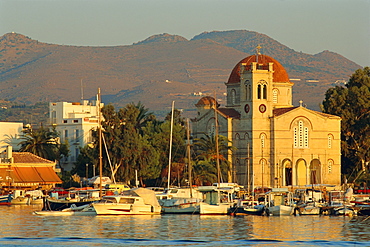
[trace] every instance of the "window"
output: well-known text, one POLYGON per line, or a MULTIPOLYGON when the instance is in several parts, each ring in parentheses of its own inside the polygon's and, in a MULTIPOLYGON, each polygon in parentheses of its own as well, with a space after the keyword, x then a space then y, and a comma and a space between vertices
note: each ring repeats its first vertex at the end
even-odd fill
POLYGON ((68 138, 68 130, 64 130, 64 137, 67 138, 68 138))
POLYGON ((277 89, 273 89, 272 94, 272 99, 273 103, 278 103, 278 90, 277 89))
POLYGON ((236 93, 234 89, 232 90, 231 91, 231 103, 232 105, 236 105, 236 93))
POLYGON ((73 120, 73 123, 78 123, 78 120, 73 120))
POLYGON ((215 123, 211 123, 209 126, 208 130, 208 134, 211 138, 212 137, 215 135, 215 123))
POLYGON ((267 82, 263 80, 261 80, 257 86, 257 98, 260 99, 267 99, 267 82))
POLYGON ((328 173, 332 173, 332 170, 333 162, 334 161, 330 160, 328 162, 328 173))
POLYGON ((328 148, 332 148, 332 143, 333 137, 330 133, 328 136, 328 148))
POLYGON ((67 123, 67 120, 63 120, 63 123, 67 123))
POLYGON ((261 92, 262 94, 261 89, 262 85, 259 84, 257 87, 257 98, 260 99, 261 99, 261 92))
POLYGON ((266 135, 264 134, 262 134, 261 137, 261 147, 264 148, 265 146, 266 135))
POLYGON ((304 126, 304 122, 301 120, 299 121, 298 122, 298 127, 294 127, 293 132, 294 138, 293 136, 294 146, 296 148, 308 148, 309 144, 309 128, 304 126))
POLYGON ((245 100, 249 100, 250 99, 249 94, 250 87, 249 82, 249 80, 246 80, 245 83, 245 100))
POLYGON ((77 128, 75 131, 75 138, 78 143, 79 135, 79 131, 77 128))

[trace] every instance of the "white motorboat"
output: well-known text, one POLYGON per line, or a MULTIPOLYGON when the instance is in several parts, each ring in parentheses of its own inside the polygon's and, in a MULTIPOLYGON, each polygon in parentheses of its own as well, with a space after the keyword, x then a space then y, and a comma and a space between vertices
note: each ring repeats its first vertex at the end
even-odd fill
POLYGON ((266 211, 267 215, 271 214, 275 216, 291 215, 294 213, 294 209, 295 207, 293 201, 293 193, 289 192, 287 188, 273 188, 272 191, 266 193, 267 205, 267 209, 266 211))
POLYGON ((167 190, 163 193, 156 195, 159 203, 162 208, 162 213, 174 214, 178 213, 179 214, 195 214, 199 213, 200 203, 203 197, 202 193, 196 189, 184 188, 172 188, 167 190))
POLYGON ((146 215, 161 214, 161 207, 157 199, 153 190, 142 188, 135 188, 130 190, 125 191, 120 195, 104 196, 102 200, 98 202, 92 204, 95 210, 97 215, 146 215))

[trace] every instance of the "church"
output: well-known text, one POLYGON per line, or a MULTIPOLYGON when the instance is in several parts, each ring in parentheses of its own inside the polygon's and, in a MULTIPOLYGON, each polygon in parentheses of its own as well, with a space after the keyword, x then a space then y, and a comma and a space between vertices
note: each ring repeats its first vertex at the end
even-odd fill
POLYGON ((299 106, 294 106, 292 100, 292 88, 294 84, 290 80, 285 69, 278 61, 271 57, 260 53, 258 48, 257 53, 241 60, 233 69, 226 84, 227 96, 226 107, 221 107, 213 97, 207 96, 200 99, 196 105, 197 109, 197 115, 192 121, 193 134, 196 139, 206 134, 214 136, 216 126, 219 134, 227 137, 234 149, 228 156, 230 167, 227 178, 228 182, 236 182, 250 189, 258 187, 296 187, 313 184, 341 185, 341 168, 340 131, 341 117, 327 114, 308 109, 300 102, 299 106))

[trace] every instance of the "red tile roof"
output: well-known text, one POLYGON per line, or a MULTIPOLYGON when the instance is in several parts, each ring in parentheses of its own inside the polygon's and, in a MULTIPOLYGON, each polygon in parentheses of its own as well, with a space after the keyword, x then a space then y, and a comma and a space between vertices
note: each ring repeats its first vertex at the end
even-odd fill
POLYGON ((289 107, 287 108, 279 108, 273 109, 273 115, 275 116, 279 116, 284 114, 298 107, 289 107))
POLYGON ((234 109, 232 108, 218 108, 216 109, 224 115, 228 117, 236 119, 240 119, 240 113, 234 109))
POLYGON ((45 159, 31 153, 27 152, 13 152, 12 155, 14 159, 14 163, 44 163, 51 164, 55 163, 55 162, 45 159))

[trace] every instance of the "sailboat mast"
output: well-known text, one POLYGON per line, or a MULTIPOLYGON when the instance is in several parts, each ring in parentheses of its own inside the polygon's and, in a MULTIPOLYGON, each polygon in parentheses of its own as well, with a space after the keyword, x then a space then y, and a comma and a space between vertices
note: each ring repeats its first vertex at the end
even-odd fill
POLYGON ((216 94, 215 97, 214 105, 215 121, 215 135, 216 153, 216 157, 217 171, 218 187, 220 186, 221 178, 220 166, 219 157, 219 153, 218 136, 218 117, 216 107, 217 102, 216 99, 216 94))
POLYGON ((172 104, 171 121, 170 139, 169 156, 168 173, 168 182, 167 187, 169 190, 170 186, 170 181, 171 167, 172 151, 172 140, 173 136, 174 114, 174 105, 175 101, 173 101, 172 104))
POLYGON ((190 127, 189 118, 187 118, 187 144, 188 162, 188 167, 189 177, 190 195, 191 199, 192 197, 192 168, 191 159, 191 155, 190 150, 191 152, 190 145, 190 127))
POLYGON ((101 117, 101 101, 100 88, 98 88, 98 126, 99 144, 99 174, 100 178, 99 189, 99 196, 102 197, 102 171, 103 173, 102 164, 102 136, 101 117))

